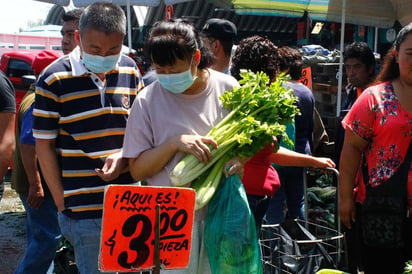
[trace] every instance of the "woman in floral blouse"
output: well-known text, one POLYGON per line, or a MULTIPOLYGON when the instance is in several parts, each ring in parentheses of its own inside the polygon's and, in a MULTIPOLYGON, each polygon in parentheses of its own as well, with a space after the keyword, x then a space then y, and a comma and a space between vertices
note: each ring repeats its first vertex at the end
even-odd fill
MULTIPOLYGON (((377 77, 376 84, 365 90, 355 103, 342 122, 345 132, 345 139, 340 160, 340 197, 339 212, 342 223, 350 230, 356 217, 354 206, 353 190, 358 182, 362 182, 358 186, 355 201, 362 203, 366 195, 366 186, 374 188, 385 184, 389 178, 393 176, 404 160, 411 140, 412 132, 412 22, 401 30, 398 35, 393 47, 385 57, 382 69, 377 77), (360 166, 362 152, 365 155, 369 180, 364 183, 360 166)), ((365 273, 401 273, 407 259, 412 259, 411 254, 407 254, 406 248, 372 247, 363 241, 361 250, 365 273)), ((407 182, 408 209, 412 207, 411 201, 412 193, 412 170, 409 165, 409 173, 403 177, 407 182)))

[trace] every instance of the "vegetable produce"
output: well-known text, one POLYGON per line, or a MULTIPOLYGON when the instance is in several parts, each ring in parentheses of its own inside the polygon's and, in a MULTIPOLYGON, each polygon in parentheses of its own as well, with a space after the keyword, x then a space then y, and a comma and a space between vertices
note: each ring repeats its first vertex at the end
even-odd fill
MULTIPOLYGON (((291 142, 287 136, 285 124, 292 121, 299 111, 295 103, 296 99, 291 89, 285 88, 282 83, 289 79, 281 73, 275 81, 271 83, 269 77, 264 73, 241 72, 240 87, 235 87, 230 91, 226 91, 220 98, 223 103, 223 107, 232 111, 207 134, 218 143, 218 149, 211 149, 212 155, 212 160, 206 164, 201 162, 192 154, 188 155, 177 164, 170 174, 170 180, 174 186, 186 186, 194 180, 200 178, 192 185, 197 191, 197 209, 206 205, 211 198, 220 179, 224 164, 227 160, 235 156, 244 158, 251 157, 266 145, 274 141, 274 136, 281 137, 287 142, 291 142), (219 160, 219 168, 210 169, 219 160), (205 172, 208 176, 202 176, 205 172)), ((274 153, 278 148, 278 143, 276 147, 274 153)))
POLYGON ((308 175, 317 177, 313 182, 308 184, 306 198, 307 196, 307 202, 308 208, 306 209, 308 213, 308 217, 313 223, 328 227, 334 229, 336 226, 335 220, 336 204, 336 187, 334 184, 333 175, 330 173, 325 173, 319 170, 309 171, 308 175))
POLYGON ((406 264, 404 270, 404 272, 402 273, 407 274, 412 274, 412 260, 410 260, 405 263, 406 264))

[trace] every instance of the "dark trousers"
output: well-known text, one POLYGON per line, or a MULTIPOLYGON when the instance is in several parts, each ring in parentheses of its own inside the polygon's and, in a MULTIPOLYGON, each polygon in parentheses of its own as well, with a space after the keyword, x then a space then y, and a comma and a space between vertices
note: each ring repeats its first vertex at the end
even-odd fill
POLYGON ((260 235, 261 227, 263 219, 266 213, 267 209, 269 205, 270 197, 266 196, 249 195, 248 193, 247 197, 250 209, 254 216, 255 221, 256 225, 256 231, 258 236, 260 235))
MULTIPOLYGON (((358 272, 363 270, 362 253, 362 245, 361 230, 359 221, 355 221, 357 222, 352 223, 352 227, 353 228, 349 229, 342 225, 342 232, 345 236, 346 253, 347 263, 344 271, 353 274, 357 274, 358 272)), ((356 206, 357 216, 359 216, 360 210, 361 205, 357 203, 356 206)))
MULTIPOLYGON (((353 257, 351 258, 357 261, 351 261, 358 263, 358 267, 366 274, 384 273, 387 274, 396 274, 403 273, 407 261, 412 259, 412 222, 409 218, 407 225, 405 243, 405 247, 401 248, 387 248, 371 247, 364 244, 362 237, 362 223, 359 221, 356 222, 356 226, 354 226, 351 233, 348 238, 345 234, 348 245, 348 258, 353 257), (358 253, 353 249, 358 248, 358 253), (353 248, 349 249, 350 244, 353 248)), ((361 205, 357 205, 357 216, 361 216, 361 205)), ((350 259, 349 264, 350 266, 350 259)))

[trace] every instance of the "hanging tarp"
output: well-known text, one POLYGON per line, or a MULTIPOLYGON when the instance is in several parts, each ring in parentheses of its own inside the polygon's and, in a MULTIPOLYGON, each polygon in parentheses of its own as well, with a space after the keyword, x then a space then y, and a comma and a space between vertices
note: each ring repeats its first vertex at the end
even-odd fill
MULTIPOLYGON (((132 5, 133 6, 145 6, 154 7, 160 5, 161 2, 164 2, 166 6, 167 5, 171 5, 183 2, 192 1, 194 0, 142 0, 104 0, 101 2, 109 2, 121 5, 122 6, 132 5)), ((94 0, 72 0, 74 6, 78 7, 82 7, 87 6, 98 1, 94 0)))
MULTIPOLYGON (((232 0, 233 7, 238 14, 270 15, 279 16, 288 16, 299 17, 303 16, 306 11, 312 19, 321 21, 336 22, 341 22, 342 9, 344 0, 252 0, 232 0)), ((368 26, 387 28, 392 27, 397 19, 403 26, 412 21, 412 0, 346 0, 346 8, 345 17, 346 23, 368 26)))
MULTIPOLYGON (((301 17, 306 11, 310 18, 315 20, 341 23, 341 29, 340 48, 342 49, 344 45, 344 31, 346 23, 368 26, 387 28, 392 27, 397 20, 404 26, 412 21, 412 0, 232 0, 234 11, 239 14, 261 15, 288 16, 301 17)), ((337 101, 336 116, 340 116, 340 109, 342 86, 342 73, 339 73, 338 86, 338 94, 337 101)), ((339 62, 339 71, 342 72, 343 69, 342 50, 339 62)))

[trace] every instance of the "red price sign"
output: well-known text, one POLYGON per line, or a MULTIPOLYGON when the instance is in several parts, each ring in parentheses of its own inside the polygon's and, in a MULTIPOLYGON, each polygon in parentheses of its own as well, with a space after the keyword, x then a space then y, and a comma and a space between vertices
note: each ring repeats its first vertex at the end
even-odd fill
POLYGON ((188 266, 191 247, 191 236, 194 217, 195 193, 193 189, 185 188, 112 185, 106 187, 105 192, 100 251, 100 270, 105 271, 134 271, 154 268, 156 209, 156 205, 160 206, 159 240, 160 264, 167 269, 184 268, 188 266))
POLYGON ((311 80, 312 80, 311 73, 311 67, 307 67, 302 69, 302 75, 298 82, 300 82, 305 85, 310 89, 312 89, 312 85, 311 80))

